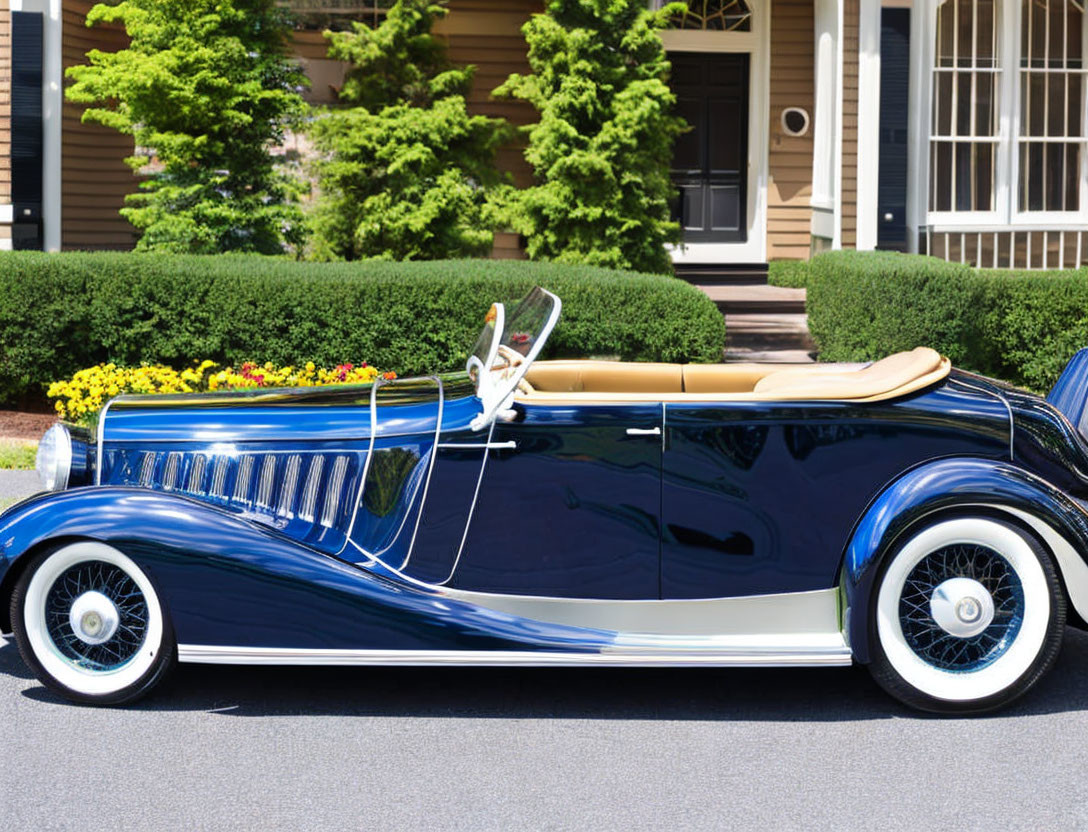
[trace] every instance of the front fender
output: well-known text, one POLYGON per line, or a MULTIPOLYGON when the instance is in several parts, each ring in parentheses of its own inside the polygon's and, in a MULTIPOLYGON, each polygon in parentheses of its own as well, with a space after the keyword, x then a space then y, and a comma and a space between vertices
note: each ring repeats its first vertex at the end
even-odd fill
POLYGON ((148 573, 170 614, 179 644, 261 647, 353 649, 487 649, 596 650, 610 642, 608 633, 558 625, 541 625, 444 596, 431 588, 387 578, 307 547, 271 529, 206 503, 167 493, 128 487, 90 487, 31 498, 0 516, 0 609, 5 609, 21 566, 41 545, 79 538, 107 542, 133 559, 148 573))
POLYGON ((872 595, 881 566, 909 528, 926 516, 940 511, 982 506, 998 509, 1031 525, 1053 552, 1077 612, 1088 609, 1088 594, 1085 583, 1088 573, 1083 554, 1088 551, 1088 515, 1076 502, 1042 478, 1006 462, 973 458, 951 458, 933 462, 914 469, 892 484, 874 501, 859 522, 845 552, 841 578, 847 611, 846 630, 855 659, 861 663, 870 661, 870 616, 872 595))

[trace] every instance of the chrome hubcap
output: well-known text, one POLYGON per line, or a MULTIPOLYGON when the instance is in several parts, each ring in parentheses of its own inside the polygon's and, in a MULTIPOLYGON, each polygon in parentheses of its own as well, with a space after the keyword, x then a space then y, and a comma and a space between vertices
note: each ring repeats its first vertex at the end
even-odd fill
POLYGON ((69 623, 75 636, 87 644, 94 645, 102 644, 110 640, 116 632, 120 622, 120 614, 116 605, 104 594, 91 590, 79 595, 72 604, 69 614, 69 623))
POLYGON ((973 637, 985 631, 994 620, 995 608, 992 596, 980 582, 967 577, 955 577, 944 581, 935 588, 930 598, 930 612, 934 620, 942 630, 951 635, 961 638, 973 637))

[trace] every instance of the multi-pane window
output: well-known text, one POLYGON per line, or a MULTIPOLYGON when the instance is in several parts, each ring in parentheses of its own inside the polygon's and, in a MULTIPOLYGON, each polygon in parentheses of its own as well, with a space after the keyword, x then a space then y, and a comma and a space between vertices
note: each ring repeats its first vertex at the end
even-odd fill
POLYGON ((1079 211, 1085 103, 1084 66, 1084 5, 1074 0, 1022 0, 1021 14, 1020 83, 1019 180, 1019 207, 1021 211, 1079 211))
POLYGON ((937 0, 932 71, 929 154, 930 174, 929 210, 933 212, 980 212, 1006 217, 1013 213, 1081 211, 1088 89, 1085 59, 1085 0, 937 0))
MULTIPOLYGON (((746 0, 687 0, 687 8, 673 19, 674 26, 679 29, 689 29, 713 31, 751 32, 752 18, 752 8, 746 0)), ((654 0, 653 7, 660 8, 665 5, 666 0, 654 0)))
POLYGON ((994 0, 944 0, 937 8, 936 48, 933 76, 930 155, 931 175, 930 211, 993 211, 995 195, 995 169, 999 140, 999 97, 1001 74, 998 58, 998 36, 994 0))

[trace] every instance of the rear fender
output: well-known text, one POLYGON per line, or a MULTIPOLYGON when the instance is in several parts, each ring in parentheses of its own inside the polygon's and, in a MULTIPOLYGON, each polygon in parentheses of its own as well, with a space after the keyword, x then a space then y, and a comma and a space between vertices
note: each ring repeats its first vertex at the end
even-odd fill
POLYGON ((858 523, 843 558, 842 583, 847 609, 845 628, 855 659, 864 663, 870 660, 870 624, 872 596, 882 565, 915 525, 934 513, 982 508, 1002 512, 1015 522, 1029 526, 1050 550, 1054 556, 1073 607, 1082 618, 1088 617, 1088 569, 1082 553, 1088 552, 1088 516, 1080 506, 1055 487, 1035 475, 1006 462, 973 458, 940 460, 914 469, 889 486, 872 504, 858 523))

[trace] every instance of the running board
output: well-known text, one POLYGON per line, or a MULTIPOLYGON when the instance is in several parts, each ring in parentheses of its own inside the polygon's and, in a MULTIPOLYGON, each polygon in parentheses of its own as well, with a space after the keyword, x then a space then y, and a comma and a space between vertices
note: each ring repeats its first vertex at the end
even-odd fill
POLYGON ((178 658, 180 662, 214 664, 263 665, 414 666, 573 666, 596 665, 627 667, 726 667, 844 666, 852 664, 852 654, 844 642, 833 646, 801 646, 793 650, 781 645, 766 648, 750 647, 730 649, 694 649, 661 651, 612 647, 605 651, 589 653, 516 651, 318 649, 178 645, 178 658))

